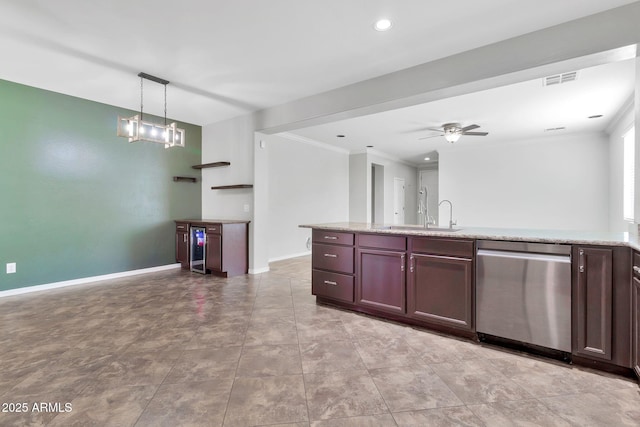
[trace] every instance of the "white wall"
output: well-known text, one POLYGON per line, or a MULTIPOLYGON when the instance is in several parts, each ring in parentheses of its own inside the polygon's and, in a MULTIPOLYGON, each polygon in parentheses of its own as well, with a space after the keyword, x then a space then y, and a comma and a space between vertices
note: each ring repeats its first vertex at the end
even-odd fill
POLYGON ((476 226, 517 228, 587 230, 604 230, 608 228, 609 150, 607 137, 603 134, 590 134, 550 137, 534 140, 497 144, 493 146, 480 145, 471 148, 457 149, 453 147, 440 152, 439 165, 440 199, 449 199, 453 204, 454 220, 457 216, 459 227, 476 226))
MULTIPOLYGON (((254 198, 261 195, 257 191, 266 191, 259 188, 231 190, 212 190, 211 186, 243 184, 254 184, 254 118, 251 114, 240 117, 208 125, 202 128, 202 163, 209 163, 221 161, 229 161, 232 165, 224 167, 202 169, 202 218, 209 219, 237 219, 250 220, 249 231, 249 272, 257 272, 266 270, 266 252, 261 246, 266 239, 256 238, 256 233, 260 232, 260 219, 255 217, 254 198), (249 211, 245 212, 244 206, 249 205, 249 211)), ((256 167, 256 171, 263 169, 267 166, 256 167)))
POLYGON ((208 163, 222 161, 229 161, 232 165, 224 167, 202 169, 202 212, 203 218, 227 219, 251 219, 253 207, 253 193, 252 189, 230 190, 212 190, 211 186, 243 184, 253 184, 254 178, 253 146, 254 138, 254 132, 252 116, 245 115, 240 117, 202 127, 202 163, 208 163), (244 212, 244 204, 249 204, 250 212, 244 212))
POLYGON ((371 192, 372 188, 371 169, 373 164, 383 166, 384 184, 383 198, 384 202, 384 222, 389 224, 393 223, 394 177, 405 179, 405 224, 415 224, 417 219, 417 169, 383 153, 368 149, 366 153, 351 154, 349 159, 350 167, 349 173, 350 177, 349 185, 350 189, 350 221, 357 222, 371 222, 372 200, 371 192))
POLYGON ((310 253, 306 246, 306 239, 311 237, 311 230, 297 227, 302 224, 349 221, 349 156, 347 151, 314 145, 278 135, 273 135, 266 138, 266 149, 268 153, 268 221, 269 261, 310 253))
POLYGON ((370 201, 368 197, 368 180, 370 177, 370 166, 367 162, 367 153, 361 153, 359 154, 351 154, 349 157, 349 220, 353 222, 368 222, 370 218, 370 201))
POLYGON ((623 136, 634 123, 634 112, 632 98, 629 103, 626 103, 608 128, 609 136, 609 199, 608 203, 609 209, 609 231, 624 232, 629 231, 629 222, 623 219, 623 136))

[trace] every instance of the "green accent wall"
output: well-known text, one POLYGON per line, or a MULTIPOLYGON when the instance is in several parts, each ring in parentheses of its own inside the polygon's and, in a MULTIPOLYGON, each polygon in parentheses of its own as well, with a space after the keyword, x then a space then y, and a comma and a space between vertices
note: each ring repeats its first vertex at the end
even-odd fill
POLYGON ((190 166, 201 163, 202 132, 200 126, 178 123, 186 132, 186 148, 165 148, 160 144, 148 142, 129 143, 127 139, 116 136, 117 116, 133 116, 133 111, 0 80, 0 291, 170 264, 175 262, 175 219, 201 216, 201 173, 190 166), (173 175, 198 177, 198 183, 174 182, 173 175), (5 274, 8 262, 17 262, 17 273, 5 274))

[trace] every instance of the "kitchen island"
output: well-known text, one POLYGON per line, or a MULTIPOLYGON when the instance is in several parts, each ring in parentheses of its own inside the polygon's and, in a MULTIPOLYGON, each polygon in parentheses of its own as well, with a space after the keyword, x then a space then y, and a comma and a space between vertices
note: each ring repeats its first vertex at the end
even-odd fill
MULTIPOLYGON (((444 229, 431 230, 416 226, 394 226, 348 222, 300 226, 312 229, 312 291, 318 302, 468 338, 474 340, 485 339, 504 345, 511 345, 597 368, 630 375, 633 369, 640 373, 638 358, 638 292, 635 286, 640 283, 640 248, 637 237, 626 233, 526 230, 470 227, 450 230, 444 229), (536 341, 518 341, 508 334, 489 335, 477 329, 478 303, 478 242, 521 242, 527 244, 563 247, 566 252, 566 273, 563 293, 543 298, 541 304, 556 304, 559 298, 567 301, 558 314, 566 320, 568 345, 559 349, 535 345, 536 341), (634 270, 638 276, 632 279, 634 270)), ((538 321, 535 317, 519 319, 504 319, 507 324, 523 323, 528 326, 538 321)), ((553 336, 555 327, 560 328, 553 320, 548 322, 553 336)), ((542 288, 546 286, 544 273, 539 281, 542 288)), ((521 276, 529 274, 525 263, 521 276)), ((521 298, 532 298, 524 290, 521 298)))

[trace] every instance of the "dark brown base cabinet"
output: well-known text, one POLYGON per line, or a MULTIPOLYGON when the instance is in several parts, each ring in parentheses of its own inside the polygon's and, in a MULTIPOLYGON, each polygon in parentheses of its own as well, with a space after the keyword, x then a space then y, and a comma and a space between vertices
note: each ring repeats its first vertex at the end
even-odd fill
POLYGON ((312 294, 320 298, 325 298, 332 301, 351 304, 354 302, 354 234, 319 230, 312 230, 312 294))
POLYGON ((633 259, 632 299, 632 347, 633 345, 632 354, 632 366, 638 378, 640 379, 640 253, 634 252, 633 259))
POLYGON ((579 363, 590 362, 594 364, 600 363, 631 369, 631 320, 630 316, 631 286, 629 273, 631 265, 631 251, 625 247, 605 247, 573 246, 573 289, 572 293, 573 329, 573 359, 579 363))
POLYGON ((406 238, 395 236, 380 236, 360 234, 356 236, 358 247, 357 251, 356 300, 358 305, 382 311, 404 315, 406 311, 406 276, 405 272, 406 262, 406 238))
POLYGON ((312 267, 312 293, 318 297, 318 301, 398 321, 471 337, 474 331, 474 313, 473 262, 474 244, 473 240, 413 237, 364 233, 346 233, 313 229, 312 267))
POLYGON ((207 272, 224 277, 231 277, 248 273, 248 221, 222 221, 218 222, 205 220, 191 220, 187 221, 176 221, 176 261, 181 263, 183 268, 190 268, 189 243, 191 226, 204 227, 206 235, 205 254, 205 267, 207 272))
POLYGON ((470 240, 431 238, 410 238, 410 252, 408 282, 408 315, 413 318, 422 320, 431 324, 436 324, 468 331, 474 331, 474 295, 473 266, 474 242, 470 240))
POLYGON ((176 222, 176 262, 182 263, 182 268, 189 268, 189 262, 190 264, 189 255, 189 227, 190 229, 189 223, 181 222, 176 222))

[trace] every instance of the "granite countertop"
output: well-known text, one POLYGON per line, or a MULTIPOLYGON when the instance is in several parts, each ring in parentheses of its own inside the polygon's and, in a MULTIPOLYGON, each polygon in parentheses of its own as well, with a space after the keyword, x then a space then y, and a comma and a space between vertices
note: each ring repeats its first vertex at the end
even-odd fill
POLYGON ((306 228, 353 232, 363 232, 381 234, 421 236, 437 236, 476 239, 499 240, 572 244, 586 244, 616 246, 627 246, 640 251, 640 238, 627 232, 609 232, 558 230, 516 229, 479 227, 455 227, 453 231, 437 231, 425 229, 419 226, 403 226, 410 228, 392 229, 390 225, 353 222, 337 222, 335 223, 313 224, 300 225, 299 227, 306 228))
POLYGON ((221 219, 181 219, 179 220, 175 220, 176 224, 178 222, 205 224, 215 223, 220 224, 227 224, 246 223, 250 223, 250 220, 243 220, 221 219))

